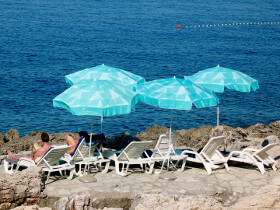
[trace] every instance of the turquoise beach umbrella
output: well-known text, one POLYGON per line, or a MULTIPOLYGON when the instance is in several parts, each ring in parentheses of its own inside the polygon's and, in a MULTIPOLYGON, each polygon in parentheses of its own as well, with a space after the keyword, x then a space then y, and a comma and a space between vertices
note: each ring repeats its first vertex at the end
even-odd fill
POLYGON ((53 106, 66 109, 74 115, 82 115, 101 116, 101 134, 102 130, 103 117, 118 115, 123 114, 127 114, 134 110, 135 110, 135 106, 138 102, 138 97, 135 92, 131 91, 126 88, 111 82, 103 80, 91 81, 84 80, 72 86, 59 95, 53 99, 53 106))
POLYGON ((124 70, 108 66, 104 65, 99 65, 95 67, 85 69, 65 76, 65 81, 71 85, 75 84, 81 81, 82 80, 88 80, 86 81, 95 80, 105 80, 113 82, 126 87, 132 90, 133 87, 138 83, 144 83, 145 79, 142 77, 129 72, 124 70))
MULTIPOLYGON (((186 76, 184 77, 185 79, 190 80, 194 83, 202 86, 215 92, 219 93, 223 93, 225 88, 225 87, 229 89, 241 92, 249 92, 257 90, 259 87, 258 81, 243 73, 232 69, 221 67, 219 65, 216 67, 210 68, 200 71, 195 74, 191 76, 186 76)), ((220 113, 219 107, 217 107, 217 126, 219 126, 219 111, 220 113)))
POLYGON ((219 101, 218 97, 210 90, 206 89, 187 80, 176 78, 170 78, 166 79, 161 79, 155 80, 141 84, 136 85, 136 91, 139 95, 139 99, 143 102, 151 105, 169 109, 187 110, 191 109, 193 105, 200 108, 202 107, 215 106, 219 101))
MULTIPOLYGON (((155 106, 163 108, 171 109, 184 110, 190 110, 193 105, 199 108, 218 105, 219 100, 213 91, 207 89, 186 80, 177 78, 173 78, 153 80, 142 84, 138 84, 135 89, 139 96, 140 101, 155 106)), ((171 130, 171 124, 170 126, 170 132, 171 130)), ((171 122, 172 124, 172 117, 171 122)))
POLYGON ((198 72, 191 76, 186 76, 183 78, 190 80, 194 83, 202 86, 215 92, 222 93, 223 93, 225 87, 229 89, 235 90, 241 92, 251 92, 252 89, 254 91, 259 88, 259 86, 258 81, 243 73, 238 71, 227 68, 221 67, 218 65, 217 67, 209 68, 206 69, 198 72))
POLYGON ((74 115, 81 115, 106 116, 111 116, 130 113, 133 110, 135 110, 135 106, 138 102, 138 98, 136 93, 125 88, 121 86, 111 82, 103 80, 91 81, 84 80, 70 87, 62 93, 53 99, 53 106, 63 108, 68 110, 74 115))
MULTIPOLYGON (((59 95, 53 99, 53 106, 56 107, 63 108, 69 111, 74 115, 84 115, 101 116, 101 134, 102 130, 103 117, 111 116, 130 113, 133 110, 135 110, 135 106, 138 102, 138 97, 135 92, 131 91, 126 88, 111 82, 103 80, 91 81, 84 80, 72 86, 59 95)), ((90 137, 90 145, 92 139, 90 137)), ((90 153, 90 147, 89 148, 89 155, 90 153)))

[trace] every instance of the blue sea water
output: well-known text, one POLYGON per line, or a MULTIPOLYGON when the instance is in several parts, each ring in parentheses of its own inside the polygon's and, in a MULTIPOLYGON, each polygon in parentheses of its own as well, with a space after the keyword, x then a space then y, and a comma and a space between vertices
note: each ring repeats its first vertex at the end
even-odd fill
MULTIPOLYGON (((0 132, 4 133, 11 128, 18 129, 22 135, 38 130, 52 132, 76 132, 80 130, 90 130, 90 124, 94 122, 93 129, 95 133, 100 131, 99 118, 92 116, 74 116, 65 110, 52 107, 52 99, 69 87, 65 82, 63 76, 85 68, 103 64, 127 70, 142 76, 148 80, 178 76, 191 75, 200 70, 218 65, 238 70, 258 80, 261 87, 256 92, 240 93, 228 90, 223 94, 219 94, 221 111, 221 123, 233 126, 244 126, 259 123, 267 124, 280 118, 280 91, 279 84, 280 58, 280 24, 262 25, 251 25, 199 28, 186 28, 187 25, 193 25, 280 21, 280 1, 244 0, 203 0, 191 1, 177 0, 169 1, 125 0, 121 1, 109 0, 31 0, 0 0, 0 117, 0 132), (176 29, 178 24, 182 25, 181 29, 176 29)), ((169 126, 171 111, 142 104, 138 104, 135 111, 130 114, 105 118, 103 128, 106 135, 116 135, 126 131, 134 135, 155 124, 169 126)), ((206 125, 216 125, 216 106, 186 111, 172 111, 173 129, 184 129, 206 125)))

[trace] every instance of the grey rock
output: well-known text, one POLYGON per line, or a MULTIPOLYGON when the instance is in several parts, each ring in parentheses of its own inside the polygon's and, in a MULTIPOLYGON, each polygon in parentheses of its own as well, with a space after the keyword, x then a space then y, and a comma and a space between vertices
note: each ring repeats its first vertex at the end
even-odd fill
POLYGON ((117 194, 115 193, 97 193, 87 194, 89 193, 81 194, 76 194, 68 197, 64 197, 60 199, 56 202, 53 204, 54 209, 95 209, 114 208, 129 209, 132 203, 133 199, 131 195, 127 193, 121 193, 121 192, 117 194))
POLYGON ((177 177, 171 172, 164 172, 166 173, 162 173, 159 175, 159 179, 170 181, 173 181, 177 179, 177 177))
POLYGON ((1 147, 4 143, 4 134, 0 133, 0 145, 1 147))
POLYGON ((11 208, 21 205, 25 204, 26 205, 31 204, 38 203, 43 196, 42 192, 44 188, 44 184, 42 182, 42 174, 39 168, 30 168, 25 170, 16 172, 12 174, 3 174, 0 177, 0 209, 4 208, 4 206, 8 206, 11 208))
POLYGON ((51 210, 51 208, 49 207, 40 207, 37 205, 32 205, 28 206, 20 206, 12 209, 15 210, 51 210))
POLYGON ((10 141, 19 140, 19 132, 15 129, 10 129, 9 131, 5 133, 3 140, 5 143, 10 141))
POLYGON ((97 179, 92 175, 86 174, 88 175, 85 175, 79 178, 79 181, 85 183, 92 183, 97 181, 97 179))

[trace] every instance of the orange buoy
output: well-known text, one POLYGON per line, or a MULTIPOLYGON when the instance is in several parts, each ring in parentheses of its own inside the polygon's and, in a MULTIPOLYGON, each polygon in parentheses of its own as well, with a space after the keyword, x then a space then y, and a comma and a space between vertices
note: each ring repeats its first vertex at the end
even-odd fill
POLYGON ((177 25, 177 28, 180 29, 181 27, 181 25, 177 25))

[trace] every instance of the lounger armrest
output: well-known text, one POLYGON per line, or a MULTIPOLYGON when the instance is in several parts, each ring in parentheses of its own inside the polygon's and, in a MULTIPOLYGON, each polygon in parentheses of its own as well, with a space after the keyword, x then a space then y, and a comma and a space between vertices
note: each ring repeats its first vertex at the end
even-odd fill
POLYGON ((66 153, 61 159, 62 160, 63 160, 69 163, 72 161, 72 156, 71 155, 66 153))
POLYGON ((251 148, 245 148, 241 151, 244 152, 255 152, 259 151, 259 149, 251 148))
POLYGON ((226 159, 226 158, 219 150, 215 150, 215 154, 210 158, 213 160, 215 160, 217 158, 220 160, 225 161, 226 159))
POLYGON ((26 167, 32 166, 36 166, 36 164, 32 159, 26 158, 20 158, 17 164, 21 166, 28 166, 26 167))
POLYGON ((104 150, 102 153, 102 156, 106 159, 116 160, 117 159, 117 155, 112 152, 108 150, 104 150))
MULTIPOLYGON (((147 152, 145 150, 144 153, 146 157, 146 159, 148 159, 152 161, 152 157, 151 159, 152 156, 149 156, 147 152)), ((152 151, 152 150, 151 149, 151 151, 152 151)), ((154 153, 154 152, 153 151, 153 153, 154 153)))
POLYGON ((234 151, 230 152, 230 154, 226 157, 226 161, 229 161, 234 155, 243 156, 244 155, 243 151, 234 151))
POLYGON ((182 151, 181 155, 186 155, 187 157, 187 154, 193 154, 197 155, 198 153, 195 151, 189 150, 185 150, 183 151, 182 151))

